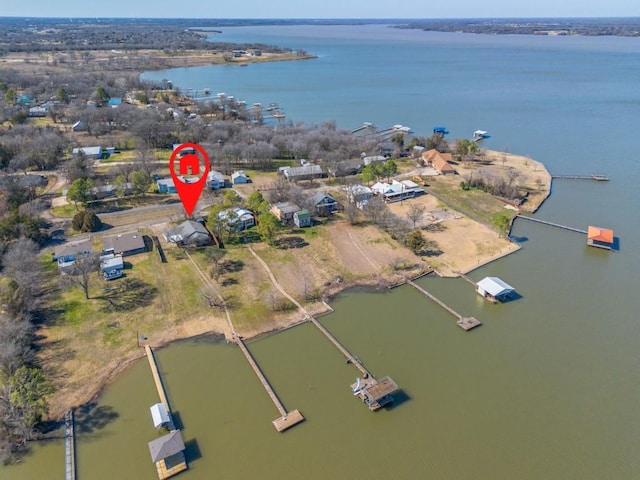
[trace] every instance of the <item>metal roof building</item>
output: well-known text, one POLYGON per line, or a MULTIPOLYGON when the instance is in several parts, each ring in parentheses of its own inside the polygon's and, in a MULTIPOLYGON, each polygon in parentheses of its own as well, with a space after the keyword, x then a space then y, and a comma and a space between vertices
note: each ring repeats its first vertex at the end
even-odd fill
POLYGON ((516 290, 511 286, 497 277, 486 277, 476 284, 478 293, 484 297, 489 299, 493 299, 503 301, 509 298, 516 290))

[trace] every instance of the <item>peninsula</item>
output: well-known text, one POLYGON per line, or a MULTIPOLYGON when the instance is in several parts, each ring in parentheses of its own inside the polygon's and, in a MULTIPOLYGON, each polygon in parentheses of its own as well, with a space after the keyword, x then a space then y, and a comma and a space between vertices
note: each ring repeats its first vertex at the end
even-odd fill
POLYGON ((216 63, 229 64, 312 58, 310 54, 257 45, 199 45, 200 33, 179 31, 152 49, 143 29, 118 27, 96 47, 95 38, 104 26, 87 22, 68 32, 57 25, 36 24, 36 47, 20 41, 0 43, 6 54, 0 57, 0 163, 2 167, 2 276, 3 322, 27 320, 21 342, 38 347, 11 361, 37 370, 55 390, 49 397, 49 410, 41 409, 42 418, 60 419, 66 410, 93 400, 128 364, 145 354, 138 343, 142 337, 156 347, 181 339, 210 334, 228 339, 235 332, 247 338, 287 328, 306 320, 295 306, 300 303, 311 316, 330 311, 329 300, 347 289, 361 286, 382 291, 407 279, 435 271, 441 276, 457 276, 520 248, 505 236, 510 219, 520 210, 534 211, 549 194, 551 178, 542 164, 526 157, 483 149, 480 143, 469 139, 445 140, 441 133, 421 137, 397 126, 384 129, 388 136, 336 129, 332 123, 314 126, 284 123, 278 105, 252 106, 223 93, 198 102, 167 82, 147 83, 139 80, 141 70, 216 63), (213 157, 211 176, 193 219, 187 219, 168 178, 168 160, 174 147, 183 142, 200 143, 213 157))

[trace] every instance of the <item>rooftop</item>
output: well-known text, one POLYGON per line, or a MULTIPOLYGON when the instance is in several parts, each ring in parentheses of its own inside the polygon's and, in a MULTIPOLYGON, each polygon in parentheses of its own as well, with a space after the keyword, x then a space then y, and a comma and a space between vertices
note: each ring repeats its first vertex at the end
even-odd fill
POLYGON ((613 230, 592 226, 588 226, 587 236, 588 240, 598 241, 599 242, 608 243, 612 244, 614 241, 614 235, 613 230))
POLYGON ((149 448, 152 460, 155 463, 182 451, 186 448, 183 441, 181 433, 178 429, 171 432, 148 443, 149 448))

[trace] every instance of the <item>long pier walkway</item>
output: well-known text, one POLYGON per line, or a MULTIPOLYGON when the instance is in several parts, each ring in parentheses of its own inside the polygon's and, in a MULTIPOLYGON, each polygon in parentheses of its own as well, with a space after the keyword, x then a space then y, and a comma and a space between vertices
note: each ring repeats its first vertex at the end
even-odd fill
MULTIPOLYGON (((298 409, 288 413, 284 406, 275 393, 273 389, 257 363, 249 351, 240 335, 235 331, 229 310, 223 301, 225 314, 229 325, 231 334, 230 339, 227 335, 227 340, 238 345, 277 409, 282 416, 271 422, 279 433, 303 421, 304 417, 298 409)), ((209 280, 192 258, 185 250, 189 259, 202 278, 206 285, 214 291, 216 290, 209 280)), ((258 258, 254 251, 251 248, 251 252, 258 258)))
POLYGON ((236 335, 235 337, 237 345, 238 345, 272 401, 282 416, 276 419, 272 422, 277 431, 281 432, 293 426, 298 423, 302 422, 304 418, 301 413, 297 409, 291 412, 288 412, 278 397, 253 357, 246 346, 243 340, 240 336, 236 335))
POLYGON ((76 476, 75 442, 75 436, 74 415, 72 409, 65 412, 64 420, 65 418, 65 480, 75 480, 76 476))
POLYGON ((608 181, 610 180, 608 176, 600 174, 592 174, 590 175, 551 175, 551 179, 558 179, 581 180, 587 180, 604 181, 608 181))
POLYGON ((412 281, 407 279, 407 283, 413 287, 433 301, 451 314, 458 319, 456 324, 466 331, 467 331, 482 324, 481 322, 473 317, 464 317, 432 294, 412 281))
POLYGON ((155 358, 152 350, 149 345, 145 345, 145 351, 149 362, 156 387, 160 400, 160 401, 164 406, 169 416, 169 423, 168 428, 171 432, 176 429, 168 400, 159 372, 155 358))
POLYGON ((370 373, 355 356, 354 356, 331 334, 318 320, 311 316, 309 316, 309 320, 331 341, 346 358, 348 362, 352 364, 362 373, 364 377, 373 377, 370 373))
POLYGON ((547 221, 531 217, 525 216, 519 214, 514 218, 520 218, 534 222, 558 228, 583 234, 587 235, 587 231, 568 226, 547 221))

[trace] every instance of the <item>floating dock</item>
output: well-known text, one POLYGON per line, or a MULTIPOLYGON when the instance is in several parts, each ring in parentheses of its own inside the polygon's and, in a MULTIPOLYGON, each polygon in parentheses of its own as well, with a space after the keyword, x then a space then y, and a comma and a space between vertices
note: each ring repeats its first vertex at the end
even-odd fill
POLYGON ((433 295, 426 290, 410 280, 407 280, 407 283, 416 289, 436 303, 451 314, 458 319, 456 323, 461 328, 466 331, 468 331, 482 324, 480 321, 473 317, 464 317, 433 295))
POLYGON ((288 413, 284 406, 277 396, 266 378, 253 357, 244 343, 241 337, 236 334, 235 337, 236 342, 245 356, 250 365, 258 377, 264 388, 281 415, 281 416, 272 422, 277 431, 282 432, 305 420, 303 416, 298 409, 288 413))
POLYGON ((75 444, 74 414, 72 410, 66 411, 64 416, 65 426, 65 480, 75 480, 76 476, 75 444))

